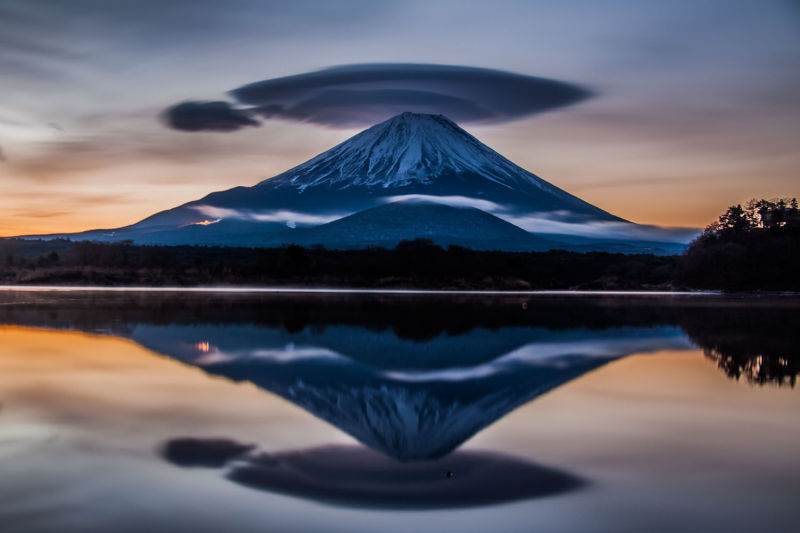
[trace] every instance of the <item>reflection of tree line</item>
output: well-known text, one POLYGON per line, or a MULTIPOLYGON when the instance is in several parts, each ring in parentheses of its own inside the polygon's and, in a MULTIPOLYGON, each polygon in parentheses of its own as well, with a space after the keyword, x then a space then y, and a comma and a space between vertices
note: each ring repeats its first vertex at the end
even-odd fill
POLYGON ((796 307, 776 306, 768 305, 751 307, 743 305, 715 312, 684 309, 681 314, 681 326, 693 342, 703 349, 706 356, 715 362, 728 376, 737 380, 743 379, 752 384, 763 385, 769 383, 794 387, 800 368, 800 348, 797 341, 800 330, 800 313, 796 307))
POLYGON ((762 385, 768 383, 775 383, 779 385, 789 384, 793 389, 796 383, 796 378, 800 369, 797 360, 793 358, 773 355, 746 353, 725 353, 712 349, 704 349, 706 356, 716 361, 719 367, 729 376, 738 380, 743 377, 750 383, 762 385))
POLYGON ((282 328, 291 333, 308 328, 322 328, 334 325, 361 327, 374 331, 391 331, 400 338, 422 342, 443 334, 458 335, 477 328, 530 327, 563 330, 579 328, 594 330, 625 327, 645 327, 677 325, 676 308, 694 304, 685 299, 597 296, 580 297, 512 295, 425 295, 248 293, 244 294, 204 293, 81 293, 0 293, 0 322, 36 325, 45 319, 54 326, 88 330, 106 329, 141 323, 156 325, 251 325, 282 328))
POLYGON ((393 333, 403 339, 424 342, 442 334, 457 335, 479 328, 494 330, 505 327, 528 327, 562 331, 577 328, 595 330, 630 327, 680 326, 697 345, 729 376, 756 384, 772 383, 794 385, 800 366, 800 350, 796 341, 800 325, 800 299, 793 297, 771 298, 741 297, 674 297, 666 298, 599 296, 582 297, 508 296, 453 296, 431 297, 384 295, 341 295, 170 293, 97 293, 80 295, 55 293, 1 293, 0 300, 0 323, 123 333, 136 324, 171 325, 251 325, 280 328, 290 333, 312 328, 345 325, 393 333))

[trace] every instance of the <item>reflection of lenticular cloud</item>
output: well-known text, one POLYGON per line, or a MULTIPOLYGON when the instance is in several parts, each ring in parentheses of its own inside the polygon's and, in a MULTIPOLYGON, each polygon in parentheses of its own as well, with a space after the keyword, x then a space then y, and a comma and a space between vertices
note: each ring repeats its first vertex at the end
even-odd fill
POLYGON ((372 125, 404 111, 445 115, 457 122, 499 123, 575 104, 591 96, 587 89, 560 81, 486 68, 428 64, 358 64, 333 67, 306 73, 255 82, 229 91, 239 105, 222 102, 184 102, 168 108, 163 115, 166 124, 175 129, 190 131, 208 130, 231 131, 258 124, 254 117, 286 119, 338 127, 372 125))
POLYGON ((161 453, 166 460, 175 465, 185 467, 195 467, 218 468, 224 467, 228 462, 249 452, 254 449, 254 445, 245 445, 229 439, 203 439, 181 438, 168 441, 162 448, 161 453))
POLYGON ((313 214, 297 212, 289 210, 280 210, 262 211, 258 212, 247 210, 229 208, 217 207, 209 205, 199 205, 190 207, 213 219, 230 219, 251 221, 258 222, 277 222, 284 223, 290 227, 295 227, 296 224, 307 224, 311 225, 322 224, 332 221, 347 215, 349 213, 326 215, 313 214))
POLYGON ((295 496, 339 506, 402 509, 436 509, 483 506, 527 499, 551 496, 576 490, 585 485, 584 481, 568 473, 498 453, 478 451, 460 451, 438 460, 407 463, 395 461, 363 447, 347 446, 329 446, 270 454, 252 451, 251 447, 220 439, 175 439, 164 446, 162 452, 166 460, 179 466, 229 467, 225 476, 233 482, 255 489, 295 496))

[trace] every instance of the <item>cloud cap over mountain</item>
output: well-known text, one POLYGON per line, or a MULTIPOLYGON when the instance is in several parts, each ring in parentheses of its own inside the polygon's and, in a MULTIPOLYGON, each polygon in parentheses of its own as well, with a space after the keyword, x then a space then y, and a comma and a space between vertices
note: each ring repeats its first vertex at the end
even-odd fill
MULTIPOLYGON (((228 131, 251 125, 255 118, 279 118, 313 123, 333 127, 351 127, 375 124, 403 111, 446 115, 458 123, 500 123, 575 104, 590 97, 592 93, 587 89, 570 83, 486 68, 447 65, 380 63, 337 66, 302 74, 264 80, 245 85, 229 92, 238 106, 228 106, 228 111, 240 118, 228 131)), ((168 126, 186 131, 220 130, 218 118, 200 103, 185 102, 166 109, 164 116, 168 126)))

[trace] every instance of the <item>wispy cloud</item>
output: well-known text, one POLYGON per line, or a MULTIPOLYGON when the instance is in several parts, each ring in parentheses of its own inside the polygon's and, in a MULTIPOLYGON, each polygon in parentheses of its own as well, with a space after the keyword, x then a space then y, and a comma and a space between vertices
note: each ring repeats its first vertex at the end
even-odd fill
POLYGON ((632 334, 626 337, 604 338, 594 338, 564 342, 538 342, 528 344, 482 365, 441 369, 425 371, 391 371, 382 373, 383 377, 408 382, 435 382, 448 381, 453 382, 483 379, 504 373, 518 372, 522 366, 531 366, 545 368, 563 368, 573 364, 582 364, 589 358, 608 359, 616 359, 636 353, 650 353, 662 350, 692 350, 694 346, 678 327, 663 327, 645 337, 632 334))
POLYGON ((213 219, 226 219, 245 220, 257 222, 277 222, 286 224, 289 227, 294 228, 297 224, 306 225, 314 225, 323 224, 338 219, 351 213, 346 213, 323 215, 298 212, 287 210, 254 211, 219 207, 207 205, 197 205, 192 208, 213 219))
POLYGON ((552 217, 550 213, 533 213, 526 215, 510 215, 506 213, 493 213, 500 217, 528 231, 539 234, 550 234, 571 235, 596 238, 644 241, 687 243, 697 236, 701 230, 697 228, 675 227, 664 227, 624 222, 569 222, 552 217))
POLYGON ((386 197, 382 199, 386 202, 393 202, 412 201, 437 203, 454 207, 473 207, 482 210, 492 212, 501 212, 505 210, 500 204, 487 200, 456 195, 448 196, 442 196, 418 194, 411 194, 407 195, 401 195, 386 197))
POLYGON ((482 199, 463 196, 443 196, 415 194, 384 197, 385 202, 415 201, 436 203, 456 207, 473 207, 490 213, 533 233, 568 235, 596 238, 687 243, 699 234, 700 229, 680 227, 663 227, 622 222, 608 222, 576 221, 576 214, 569 211, 554 211, 519 214, 498 203, 482 199))

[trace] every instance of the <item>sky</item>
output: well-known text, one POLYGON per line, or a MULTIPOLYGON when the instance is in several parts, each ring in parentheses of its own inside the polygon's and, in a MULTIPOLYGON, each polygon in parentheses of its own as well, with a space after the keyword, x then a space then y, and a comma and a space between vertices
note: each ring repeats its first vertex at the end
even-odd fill
POLYGON ((634 0, 512 1, 407 0, 402 2, 295 0, 172 0, 0 0, 0 235, 66 232, 123 226, 217 190, 256 183, 292 167, 352 136, 373 121, 412 102, 451 117, 482 141, 527 170, 609 212, 637 223, 703 228, 728 206, 756 197, 800 196, 800 2, 793 0, 634 0), (336 76, 355 77, 357 91, 369 80, 385 80, 379 90, 370 90, 367 110, 357 93, 336 90, 336 76), (407 63, 429 71, 395 72, 407 63))

